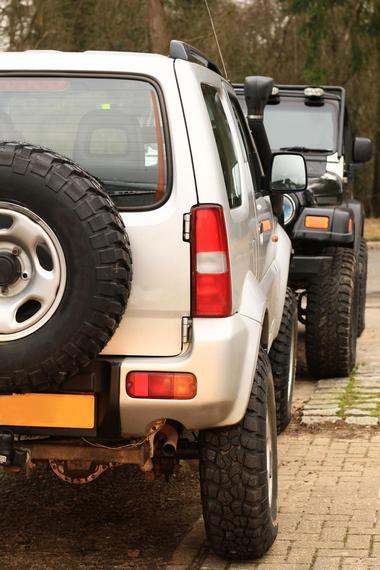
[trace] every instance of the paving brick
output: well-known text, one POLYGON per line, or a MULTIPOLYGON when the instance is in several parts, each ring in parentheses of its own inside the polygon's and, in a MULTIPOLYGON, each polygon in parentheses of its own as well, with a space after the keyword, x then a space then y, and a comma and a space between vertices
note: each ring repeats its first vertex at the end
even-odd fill
MULTIPOLYGON (((273 564, 270 562, 262 562, 257 566, 257 570, 310 570, 310 564, 298 564, 291 562, 284 562, 279 565, 277 561, 273 564)), ((234 570, 240 570, 239 567, 234 567, 234 570)), ((250 567, 253 569, 254 567, 250 567)))
POLYGON ((315 555, 315 548, 311 547, 307 548, 300 548, 296 545, 292 547, 287 559, 287 563, 304 563, 310 565, 312 564, 313 559, 315 555))
MULTIPOLYGON (((344 559, 342 563, 341 570, 371 570, 371 568, 375 568, 370 566, 371 562, 370 559, 354 558, 346 558, 348 559, 344 559)), ((376 566, 377 570, 379 569, 379 566, 376 566)))
POLYGON ((346 542, 345 546, 349 549, 354 549, 356 548, 363 549, 365 548, 369 550, 370 544, 370 537, 365 535, 359 535, 351 534, 349 531, 346 542))
POLYGON ((364 558, 368 557, 368 550, 348 550, 346 547, 342 549, 322 549, 322 548, 318 550, 318 554, 322 557, 348 557, 355 558, 353 557, 364 558))
POLYGON ((346 423, 357 425, 370 426, 374 426, 378 424, 378 419, 375 417, 370 416, 358 417, 354 417, 348 416, 350 417, 345 418, 346 423))
POLYGON ((311 415, 313 416, 305 416, 303 415, 302 419, 302 423, 305 425, 309 425, 327 423, 336 423, 339 419, 338 417, 329 415, 323 416, 319 415, 317 416, 311 415))
POLYGON ((321 540, 328 541, 341 541, 343 542, 347 534, 347 530, 346 526, 338 526, 336 524, 332 527, 328 526, 324 526, 321 535, 321 540))
POLYGON ((345 409, 344 413, 345 417, 352 416, 368 416, 368 408, 363 409, 359 409, 359 405, 356 409, 345 409))
POLYGON ((324 557, 317 555, 313 566, 313 570, 339 570, 340 568, 341 558, 339 557, 334 558, 330 557, 324 557))

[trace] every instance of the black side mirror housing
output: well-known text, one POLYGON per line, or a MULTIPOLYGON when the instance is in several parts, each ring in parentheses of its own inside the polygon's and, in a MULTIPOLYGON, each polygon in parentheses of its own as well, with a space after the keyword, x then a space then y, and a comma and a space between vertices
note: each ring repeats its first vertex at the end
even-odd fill
POLYGON ((367 162, 371 159, 372 155, 372 143, 370 139, 362 137, 355 137, 353 144, 353 163, 363 163, 367 162))
POLYGON ((245 78, 244 85, 244 93, 248 114, 248 118, 258 118, 263 116, 265 106, 272 92, 273 86, 273 79, 269 77, 259 76, 249 76, 245 78))
POLYGON ((284 193, 293 192, 302 192, 306 190, 308 181, 307 176, 306 161, 302 154, 282 152, 273 153, 271 168, 270 188, 272 192, 284 193))

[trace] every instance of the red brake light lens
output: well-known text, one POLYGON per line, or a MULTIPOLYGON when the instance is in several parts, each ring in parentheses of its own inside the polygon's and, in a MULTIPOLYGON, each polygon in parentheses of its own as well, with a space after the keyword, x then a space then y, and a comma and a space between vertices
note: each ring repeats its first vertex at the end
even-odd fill
POLYGON ((194 317, 225 317, 231 315, 232 307, 232 299, 230 266, 227 234, 223 210, 220 205, 202 205, 193 207, 191 217, 192 272, 192 313, 194 317))
POLYGON ((161 372, 148 372, 141 371, 137 372, 130 372, 127 376, 126 382, 127 394, 133 398, 168 399, 185 400, 194 398, 197 392, 197 382, 196 378, 193 374, 189 373, 161 372))

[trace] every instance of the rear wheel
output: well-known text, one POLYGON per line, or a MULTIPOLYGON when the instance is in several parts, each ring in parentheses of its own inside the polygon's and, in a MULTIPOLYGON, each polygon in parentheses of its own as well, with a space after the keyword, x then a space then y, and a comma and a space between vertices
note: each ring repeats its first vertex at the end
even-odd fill
POLYGON ((230 559, 251 559, 260 557, 270 548, 277 534, 277 449, 276 416, 273 383, 269 358, 264 350, 260 349, 255 376, 250 397, 245 415, 239 423, 233 426, 203 431, 199 435, 200 457, 200 480, 205 527, 208 538, 215 552, 221 556, 230 559))
POLYGON ((281 433, 286 428, 290 421, 291 417, 292 401, 296 370, 297 344, 298 321, 297 316, 297 300, 295 294, 292 289, 288 287, 286 294, 285 302, 281 324, 279 332, 275 340, 272 345, 269 355, 272 368, 276 405, 277 433, 281 433))
POLYGON ((368 258, 368 249, 366 240, 363 237, 360 242, 360 246, 358 260, 358 327, 357 331, 358 337, 362 334, 365 328, 365 316, 366 294, 367 280, 368 258))
POLYGON ((357 261, 354 251, 350 249, 340 248, 327 248, 324 254, 333 258, 328 270, 322 272, 313 278, 307 291, 306 332, 305 340, 307 365, 310 373, 315 377, 320 378, 339 377, 349 375, 356 361, 357 325, 358 320, 357 261))

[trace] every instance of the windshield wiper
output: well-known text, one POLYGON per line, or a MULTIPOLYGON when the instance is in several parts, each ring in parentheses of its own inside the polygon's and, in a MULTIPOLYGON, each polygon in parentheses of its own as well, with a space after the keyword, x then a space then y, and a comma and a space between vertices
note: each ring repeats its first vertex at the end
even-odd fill
POLYGON ((281 147, 280 150, 283 151, 307 152, 328 153, 332 153, 333 151, 332 149, 314 148, 307 147, 303 146, 291 146, 289 147, 281 147))

